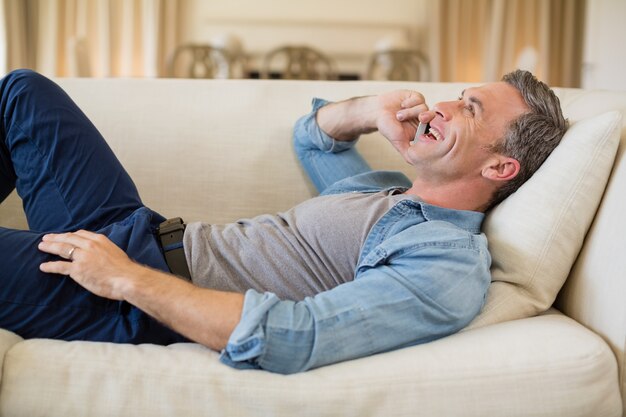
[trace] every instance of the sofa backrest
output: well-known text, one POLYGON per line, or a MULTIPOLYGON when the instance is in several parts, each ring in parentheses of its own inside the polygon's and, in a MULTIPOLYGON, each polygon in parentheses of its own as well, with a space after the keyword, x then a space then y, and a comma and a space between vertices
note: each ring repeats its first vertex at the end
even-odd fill
MULTIPOLYGON (((314 195, 314 191, 293 155, 290 130, 295 120, 310 110, 310 99, 315 96, 336 100, 401 88, 410 88, 423 92, 431 103, 455 98, 469 85, 456 83, 324 82, 237 80, 193 80, 59 79, 59 83, 76 101, 99 129, 137 184, 145 204, 167 217, 181 216, 187 221, 228 222, 262 213, 282 211, 314 195)), ((626 251, 626 222, 620 218, 626 206, 626 165, 623 155, 626 144, 626 130, 622 130, 621 144, 612 176, 599 212, 566 285, 556 304, 562 311, 602 335, 614 350, 620 366, 622 393, 626 393, 624 378, 624 345, 626 338, 626 304, 623 300, 626 288, 626 257, 620 254, 626 251)), ((578 120, 613 109, 620 110, 626 119, 626 93, 557 89, 567 118, 578 120)), ((411 170, 379 134, 370 134, 357 146, 375 169, 397 169, 412 177, 411 170)), ((0 225, 19 228, 27 227, 18 200, 14 195, 0 207, 0 225)))

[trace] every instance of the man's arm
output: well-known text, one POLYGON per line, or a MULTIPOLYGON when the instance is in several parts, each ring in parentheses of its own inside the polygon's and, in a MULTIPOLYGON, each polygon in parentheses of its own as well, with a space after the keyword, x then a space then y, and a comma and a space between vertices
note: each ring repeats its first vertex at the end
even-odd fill
POLYGON ((142 310, 164 324, 190 339, 217 351, 224 349, 232 332, 240 320, 244 297, 243 294, 206 289, 198 287, 188 282, 159 271, 136 265, 137 271, 134 275, 134 279, 128 279, 123 295, 123 299, 142 310))
POLYGON ((316 117, 319 127, 328 135, 338 141, 351 141, 362 134, 369 133, 377 130, 376 122, 378 115, 375 96, 367 96, 354 98, 344 101, 329 104, 319 109, 316 117))
POLYGON ((258 368, 281 373, 292 373, 432 340, 454 333, 464 327, 479 311, 490 282, 488 254, 469 244, 465 235, 438 242, 427 241, 395 253, 391 247, 387 250, 373 251, 366 264, 361 266, 354 280, 298 302, 281 300, 271 293, 261 294, 250 289, 245 295, 201 289, 173 276, 138 265, 105 236, 83 231, 45 236, 39 248, 43 251, 67 258, 73 247, 72 261, 47 262, 40 265, 41 271, 68 275, 88 290, 102 297, 127 301, 150 314, 183 335, 215 350, 223 350, 221 360, 235 367, 258 368))
POLYGON ((413 138, 417 127, 419 114, 427 110, 424 97, 419 93, 408 90, 399 90, 375 96, 358 97, 343 101, 329 104, 319 109, 317 113, 317 123, 324 132, 336 140, 341 141, 350 141, 365 133, 369 133, 379 130, 398 150, 405 149, 413 138))
POLYGON ((316 188, 321 192, 330 185, 342 179, 360 174, 372 170, 353 146, 361 134, 379 130, 403 156, 415 134, 419 114, 427 109, 423 97, 418 93, 406 90, 399 90, 377 96, 359 97, 336 103, 331 103, 318 99, 314 99, 312 111, 298 120, 294 129, 294 146, 299 159, 316 188))
POLYGON ((86 289, 95 294, 109 299, 124 300, 137 307, 186 337, 218 351, 224 348, 233 330, 240 321, 244 296, 241 294, 203 289, 170 275, 138 264, 129 259, 127 255, 106 237, 92 232, 80 231, 79 232, 45 236, 39 247, 42 251, 66 258, 73 247, 72 260, 43 263, 40 267, 44 272, 68 275, 86 289))
POLYGON ((387 257, 381 257, 383 250, 377 251, 358 272, 354 280, 300 301, 279 300, 277 295, 249 290, 246 295, 242 320, 233 333, 221 358, 223 362, 238 368, 259 368, 279 373, 288 374, 434 340, 455 333, 467 325, 479 312, 490 281, 488 256, 477 256, 476 248, 460 247, 452 249, 449 241, 418 246, 387 257))

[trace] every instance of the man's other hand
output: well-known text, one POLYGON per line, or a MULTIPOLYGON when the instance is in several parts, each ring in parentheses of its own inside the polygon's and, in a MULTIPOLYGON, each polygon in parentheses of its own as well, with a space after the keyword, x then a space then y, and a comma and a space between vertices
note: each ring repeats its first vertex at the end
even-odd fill
POLYGON ((69 276, 92 293, 110 299, 123 300, 124 287, 135 274, 135 270, 142 267, 135 263, 118 247, 105 236, 97 233, 82 230, 73 233, 51 234, 44 235, 38 247, 41 251, 56 255, 66 260, 45 262, 40 265, 41 271, 69 276))

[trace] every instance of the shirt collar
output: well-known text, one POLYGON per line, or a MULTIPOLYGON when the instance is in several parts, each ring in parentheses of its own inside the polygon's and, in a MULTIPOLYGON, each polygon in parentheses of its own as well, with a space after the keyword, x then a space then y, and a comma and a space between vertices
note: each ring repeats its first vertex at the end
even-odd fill
POLYGON ((422 208, 422 212, 424 216, 428 221, 437 220, 447 221, 473 233, 481 233, 481 226, 485 216, 485 214, 480 212, 465 210, 459 210, 446 208, 433 205, 423 202, 419 202, 422 208))

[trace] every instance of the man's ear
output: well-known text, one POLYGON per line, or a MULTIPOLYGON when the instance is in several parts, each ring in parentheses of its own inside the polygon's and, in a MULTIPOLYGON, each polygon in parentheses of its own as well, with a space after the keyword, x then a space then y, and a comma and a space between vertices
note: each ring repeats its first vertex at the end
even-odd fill
POLYGON ((516 159, 500 155, 495 155, 495 157, 489 160, 489 163, 482 169, 482 176, 487 179, 494 181, 508 181, 517 176, 520 170, 520 163, 516 159))

